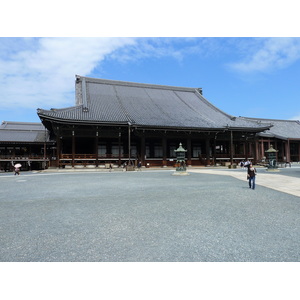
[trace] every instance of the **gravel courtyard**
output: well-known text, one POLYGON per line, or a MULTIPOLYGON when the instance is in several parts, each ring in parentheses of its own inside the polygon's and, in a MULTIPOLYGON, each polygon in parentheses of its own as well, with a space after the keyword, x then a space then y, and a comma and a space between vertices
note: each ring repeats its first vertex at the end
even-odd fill
POLYGON ((0 198, 0 262, 191 262, 300 262, 300 198, 260 186, 258 180, 256 190, 249 189, 247 183, 229 176, 192 173, 188 176, 172 176, 173 171, 167 170, 142 172, 97 172, 41 173, 27 172, 15 177, 12 173, 0 174, 1 193, 0 198))

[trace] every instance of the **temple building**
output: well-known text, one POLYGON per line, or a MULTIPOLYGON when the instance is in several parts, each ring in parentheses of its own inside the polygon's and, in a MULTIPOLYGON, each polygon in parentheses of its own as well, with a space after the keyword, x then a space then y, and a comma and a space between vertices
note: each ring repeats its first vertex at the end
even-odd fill
POLYGON ((49 137, 49 133, 41 123, 17 122, 9 122, 3 121, 0 127, 0 170, 7 171, 11 170, 14 164, 18 162, 22 164, 22 170, 29 170, 44 169, 49 166, 50 158, 49 158, 51 151, 53 151, 55 145, 54 141, 50 141, 49 137))
POLYGON ((300 122, 293 120, 286 120, 264 119, 258 119, 244 118, 248 120, 253 120, 264 123, 268 122, 272 124, 272 127, 267 131, 258 133, 257 135, 256 144, 259 161, 265 156, 265 151, 269 149, 271 145, 278 150, 277 161, 282 163, 285 162, 300 162, 300 122))
MULTIPOLYGON (((44 139, 35 143, 43 148, 38 150, 46 166, 64 168, 89 167, 89 168, 104 167, 110 164, 118 167, 124 163, 135 164, 139 161, 145 166, 174 166, 175 160, 175 152, 180 142, 187 151, 187 166, 207 166, 219 164, 227 164, 232 165, 242 160, 250 159, 256 163, 265 161, 265 152, 272 144, 278 151, 278 161, 300 162, 300 125, 299 121, 260 119, 232 116, 220 110, 203 97, 201 88, 192 88, 156 85, 89 78, 76 75, 75 83, 75 106, 48 110, 42 109, 36 110, 42 122, 39 127, 44 134, 44 139)), ((0 149, 7 153, 8 147, 1 135, 5 130, 0 130, 0 149)))

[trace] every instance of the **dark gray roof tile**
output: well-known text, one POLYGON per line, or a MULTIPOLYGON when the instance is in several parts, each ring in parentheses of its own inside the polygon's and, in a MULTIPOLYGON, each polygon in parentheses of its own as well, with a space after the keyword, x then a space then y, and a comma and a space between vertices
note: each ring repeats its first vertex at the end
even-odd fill
POLYGON ((242 119, 255 121, 262 124, 263 123, 269 123, 273 125, 268 131, 260 133, 259 135, 261 136, 270 137, 276 137, 280 139, 300 139, 300 122, 296 120, 283 120, 271 119, 253 118, 249 118, 245 117, 242 119))
POLYGON ((38 113, 41 118, 51 118, 60 121, 80 122, 111 123, 116 124, 120 123, 124 124, 129 122, 138 126, 149 126, 203 129, 236 128, 249 128, 259 130, 262 126, 256 122, 238 118, 234 118, 215 107, 200 94, 198 88, 188 88, 135 83, 97 79, 77 76, 76 85, 82 85, 76 88, 76 100, 77 106, 63 109, 53 110, 43 110, 39 109, 38 113), (83 84, 85 88, 81 88, 83 84))
POLYGON ((40 143, 45 142, 45 137, 47 142, 49 140, 48 131, 45 131, 45 127, 40 123, 13 122, 4 122, 0 125, 0 142, 17 142, 40 143))

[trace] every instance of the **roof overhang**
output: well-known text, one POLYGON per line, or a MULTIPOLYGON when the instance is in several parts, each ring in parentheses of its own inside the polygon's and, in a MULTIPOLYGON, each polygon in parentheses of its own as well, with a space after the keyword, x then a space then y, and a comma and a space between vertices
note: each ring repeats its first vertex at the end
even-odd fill
POLYGON ((218 127, 214 128, 208 127, 186 127, 180 126, 182 127, 166 126, 160 126, 140 124, 125 122, 112 122, 94 121, 90 121, 61 119, 45 115, 39 113, 39 117, 46 128, 50 130, 50 127, 46 124, 50 122, 52 126, 54 123, 64 125, 68 124, 69 125, 74 125, 79 126, 77 125, 88 126, 118 126, 125 127, 130 126, 137 130, 152 130, 175 131, 179 131, 202 132, 227 132, 231 131, 236 132, 246 132, 259 133, 268 130, 273 126, 255 128, 251 127, 218 127))

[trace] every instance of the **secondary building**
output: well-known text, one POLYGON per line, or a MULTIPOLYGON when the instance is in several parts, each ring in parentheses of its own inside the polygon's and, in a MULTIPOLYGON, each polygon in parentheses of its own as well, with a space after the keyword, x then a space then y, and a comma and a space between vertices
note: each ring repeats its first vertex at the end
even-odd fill
POLYGON ((53 157, 51 155, 55 146, 55 142, 49 140, 49 133, 41 123, 17 122, 11 122, 3 121, 0 127, 0 170, 5 171, 10 171, 16 163, 20 163, 22 166, 22 170, 29 170, 44 169, 50 165, 50 161, 53 157))

